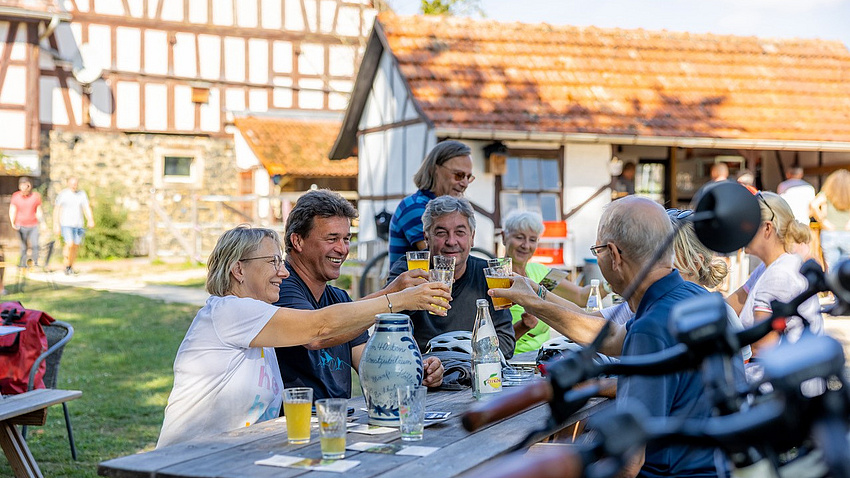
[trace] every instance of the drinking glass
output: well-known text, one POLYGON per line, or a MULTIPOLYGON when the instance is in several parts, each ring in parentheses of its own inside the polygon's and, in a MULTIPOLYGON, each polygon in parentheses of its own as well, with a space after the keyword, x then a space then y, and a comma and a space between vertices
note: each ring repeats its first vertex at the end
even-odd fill
POLYGON ((319 425, 321 451, 323 459, 340 459, 345 457, 346 437, 347 409, 347 399, 341 398, 333 398, 331 399, 321 399, 316 401, 316 408, 319 425))
POLYGON ((418 269, 422 269, 426 271, 430 270, 430 251, 409 251, 406 253, 408 270, 418 269))
POLYGON ((454 273, 456 258, 453 256, 447 256, 437 255, 432 258, 433 265, 433 269, 448 270, 452 271, 454 273))
POLYGON ((502 258, 487 259, 488 267, 494 267, 503 268, 509 275, 512 271, 512 259, 509 257, 502 258))
POLYGON ((401 435, 402 441, 418 441, 423 439, 425 408, 427 387, 423 386, 414 386, 408 385, 396 389, 399 406, 399 418, 401 435))
MULTIPOLYGON (((489 289, 500 288, 510 288, 510 269, 506 270, 504 266, 500 267, 489 267, 484 269, 485 278, 489 289)), ((514 304, 510 300, 503 298, 491 297, 495 310, 502 310, 510 307, 514 304)))
POLYGON ((304 387, 290 388, 284 389, 284 412, 286 419, 287 433, 288 439, 290 444, 302 444, 309 443, 310 439, 310 423, 313 392, 312 388, 304 387))
MULTIPOLYGON (((447 285, 449 290, 449 294, 451 294, 452 287, 453 281, 453 271, 441 269, 431 269, 429 272, 430 282, 439 282, 443 283, 447 285)), ((436 304, 434 305, 442 311, 446 311, 446 308, 436 304)), ((442 303, 443 299, 438 299, 439 302, 442 303)), ((429 311, 430 314, 435 315, 435 314, 429 311)))

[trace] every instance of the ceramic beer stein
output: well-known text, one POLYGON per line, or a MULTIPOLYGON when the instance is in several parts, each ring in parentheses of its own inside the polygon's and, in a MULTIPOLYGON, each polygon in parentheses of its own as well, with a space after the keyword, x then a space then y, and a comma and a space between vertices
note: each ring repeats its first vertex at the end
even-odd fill
POLYGON ((421 386, 424 372, 421 354, 412 333, 412 327, 409 317, 403 314, 387 314, 377 314, 375 330, 367 343, 361 358, 359 369, 360 381, 367 407, 370 425, 399 427, 398 401, 396 389, 405 385, 421 386))

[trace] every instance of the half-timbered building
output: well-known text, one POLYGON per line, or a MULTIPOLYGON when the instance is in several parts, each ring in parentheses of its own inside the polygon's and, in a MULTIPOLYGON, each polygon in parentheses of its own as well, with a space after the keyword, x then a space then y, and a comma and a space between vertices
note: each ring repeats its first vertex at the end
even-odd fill
MULTIPOLYGON (((274 221, 274 215, 256 216, 266 209, 228 202, 227 198, 275 192, 275 181, 263 162, 238 157, 236 119, 242 117, 274 117, 295 112, 305 119, 345 110, 358 63, 376 12, 370 0, 0 0, 0 147, 7 170, 0 194, 8 196, 16 187, 16 175, 29 175, 45 186, 50 200, 68 176, 77 176, 92 198, 113 198, 130 214, 133 231, 142 239, 158 226, 194 220, 221 220, 222 215, 258 222, 274 221)), ((309 184, 333 186, 320 175, 309 184)))

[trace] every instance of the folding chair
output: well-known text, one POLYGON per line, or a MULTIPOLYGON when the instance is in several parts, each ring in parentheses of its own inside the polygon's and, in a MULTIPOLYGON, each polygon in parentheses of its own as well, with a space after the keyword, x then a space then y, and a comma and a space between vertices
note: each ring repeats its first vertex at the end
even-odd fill
MULTIPOLYGON (((49 325, 42 326, 48 341, 48 348, 34 362, 29 375, 28 390, 33 390, 37 372, 40 364, 46 360, 46 370, 43 379, 46 388, 56 389, 60 362, 65 346, 70 340, 74 333, 73 326, 63 321, 56 320, 49 325)), ((77 455, 71 422, 66 401, 62 404, 72 458, 77 461, 77 455)), ((22 435, 26 439, 27 428, 25 425, 22 429, 22 435)))

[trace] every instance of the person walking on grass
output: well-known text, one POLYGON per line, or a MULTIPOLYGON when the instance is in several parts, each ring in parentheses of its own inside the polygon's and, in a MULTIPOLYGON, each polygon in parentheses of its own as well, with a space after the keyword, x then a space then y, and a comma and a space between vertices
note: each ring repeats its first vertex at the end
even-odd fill
POLYGON ((19 264, 20 269, 28 266, 28 251, 30 252, 29 257, 35 266, 39 266, 39 224, 42 219, 42 197, 38 192, 34 191, 31 180, 27 177, 20 177, 19 182, 19 190, 12 194, 9 209, 9 218, 13 229, 18 232, 21 246, 21 254, 19 264))
POLYGON ((55 234, 61 234, 64 242, 63 256, 66 276, 77 273, 73 268, 79 248, 82 243, 85 233, 84 225, 91 229, 95 224, 87 193, 78 189, 78 180, 74 176, 67 179, 67 187, 58 194, 54 209, 53 221, 55 234))

